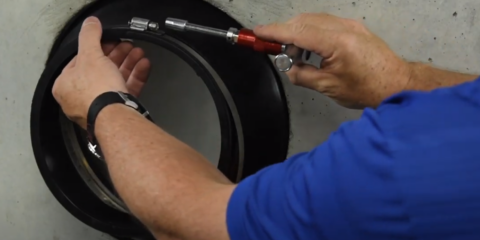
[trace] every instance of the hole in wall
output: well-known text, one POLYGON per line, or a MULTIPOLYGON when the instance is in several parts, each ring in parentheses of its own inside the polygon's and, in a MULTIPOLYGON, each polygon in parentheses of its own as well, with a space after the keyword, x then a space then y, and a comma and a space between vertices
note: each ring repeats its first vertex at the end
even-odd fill
MULTIPOLYGON (((97 194, 98 186, 92 190, 92 178, 85 179, 77 167, 87 159, 95 175, 106 178, 100 180, 111 193, 114 187, 107 181, 106 165, 93 156, 88 155, 89 151, 86 147, 86 138, 81 133, 76 133, 68 119, 58 117, 60 111, 51 94, 51 85, 60 71, 60 67, 77 52, 76 39, 82 22, 87 16, 94 15, 98 17, 109 31, 103 31, 110 41, 120 38, 141 38, 139 34, 132 36, 129 32, 120 29, 133 17, 144 17, 161 23, 168 17, 176 17, 223 29, 231 27, 241 28, 241 25, 222 11, 204 1, 184 0, 167 1, 149 0, 97 0, 81 10, 67 23, 54 43, 44 71, 40 77, 32 102, 31 121, 31 139, 36 161, 45 183, 61 205, 77 219, 96 229, 114 236, 130 239, 153 239, 145 228, 131 215, 111 206, 103 198, 102 194, 97 194), (65 134, 64 122, 70 125, 68 139, 65 134), (76 151, 76 157, 71 154, 71 147, 76 151)), ((279 76, 266 56, 227 45, 218 39, 219 44, 210 38, 184 34, 168 33, 163 40, 150 34, 142 38, 161 42, 181 52, 189 52, 172 40, 179 41, 192 48, 212 69, 219 78, 206 77, 195 83, 205 90, 205 83, 214 94, 215 105, 210 104, 212 111, 216 105, 221 121, 222 151, 218 168, 233 181, 239 177, 243 178, 253 174, 264 167, 284 160, 287 155, 289 126, 288 108, 279 76), (226 89, 238 111, 234 115, 226 105, 220 86, 226 89), (242 128, 238 130, 235 124, 234 117, 241 119, 242 128), (240 173, 238 160, 245 158, 242 171, 240 173), (242 64, 242 69, 231 68, 242 64), (240 143, 244 150, 240 153, 240 143), (214 79, 221 79, 220 84, 214 79)), ((219 145, 199 146, 188 138, 201 136, 202 132, 191 131, 191 135, 182 136, 180 130, 168 126, 168 118, 156 115, 163 112, 152 109, 153 118, 173 135, 193 146, 211 160, 217 160, 219 145)), ((145 93, 140 97, 147 107, 152 108, 146 99, 150 87, 146 86, 145 93)), ((200 61, 198 66, 202 73, 211 73, 200 61)), ((155 98, 152 105, 156 106, 171 99, 163 100, 155 98)), ((203 130, 197 116, 187 115, 186 118, 196 118, 196 126, 203 130)), ((209 122, 218 121, 216 114, 214 118, 207 118, 209 122)), ((156 67, 154 62, 153 72, 165 69, 156 67)), ((197 143, 212 143, 213 139, 197 143)), ((183 95, 190 94, 184 88, 183 95)), ((195 103, 199 99, 189 98, 195 103)), ((209 132, 219 130, 210 128, 209 132)), ((160 89, 157 94, 162 96, 160 89)), ((205 91, 205 97, 210 94, 205 91)))
POLYGON ((135 40, 134 45, 143 49, 152 66, 149 78, 139 98, 142 103, 149 111, 156 124, 169 133, 198 151, 202 154, 213 164, 217 166, 219 161, 221 142, 220 125, 217 110, 213 99, 207 87, 202 80, 188 64, 175 54, 159 46, 147 42, 135 40))

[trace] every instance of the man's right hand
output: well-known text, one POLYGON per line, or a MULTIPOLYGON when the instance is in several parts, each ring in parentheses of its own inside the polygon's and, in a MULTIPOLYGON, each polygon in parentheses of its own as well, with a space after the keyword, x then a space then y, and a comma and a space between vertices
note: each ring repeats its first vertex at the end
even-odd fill
POLYGON ((330 97, 345 107, 353 108, 376 107, 386 98, 405 89, 411 77, 412 71, 411 65, 398 57, 387 45, 384 41, 372 33, 362 24, 353 20, 341 18, 326 14, 302 14, 284 23, 277 23, 258 27, 254 30, 256 35, 262 38, 286 44, 292 44, 313 52, 324 58, 320 69, 311 65, 295 66, 287 73, 291 81, 295 84, 316 90, 330 97))

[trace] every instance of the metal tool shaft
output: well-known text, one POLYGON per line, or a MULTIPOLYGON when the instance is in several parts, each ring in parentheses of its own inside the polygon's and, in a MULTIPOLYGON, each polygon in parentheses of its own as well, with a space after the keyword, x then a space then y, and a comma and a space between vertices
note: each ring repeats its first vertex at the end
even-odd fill
POLYGON ((187 31, 196 32, 219 37, 226 38, 227 36, 228 31, 227 31, 220 29, 205 26, 189 23, 188 21, 180 19, 171 18, 167 18, 165 25, 167 28, 179 31, 187 31))
POLYGON ((173 18, 167 18, 165 22, 165 26, 170 29, 184 32, 189 31, 225 38, 230 43, 248 47, 256 51, 272 55, 276 55, 274 62, 278 70, 284 72, 290 70, 294 64, 303 62, 304 55, 305 51, 302 49, 290 44, 287 45, 275 42, 266 41, 257 37, 252 30, 243 28, 239 30, 235 28, 231 28, 227 31, 220 29, 194 24, 190 23, 186 20, 173 18))
POLYGON ((226 38, 227 32, 227 31, 219 29, 203 26, 195 24, 187 24, 186 26, 186 30, 188 31, 197 32, 219 37, 226 38))

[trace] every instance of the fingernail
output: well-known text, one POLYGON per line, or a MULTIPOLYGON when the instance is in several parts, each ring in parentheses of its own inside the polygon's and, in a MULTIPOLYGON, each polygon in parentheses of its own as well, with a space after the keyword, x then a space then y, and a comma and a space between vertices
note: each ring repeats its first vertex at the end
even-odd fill
POLYGON ((99 19, 96 17, 93 16, 86 18, 83 23, 83 27, 84 26, 92 24, 97 24, 99 23, 99 19))
POLYGON ((256 26, 256 29, 259 29, 263 27, 263 25, 260 25, 256 26))

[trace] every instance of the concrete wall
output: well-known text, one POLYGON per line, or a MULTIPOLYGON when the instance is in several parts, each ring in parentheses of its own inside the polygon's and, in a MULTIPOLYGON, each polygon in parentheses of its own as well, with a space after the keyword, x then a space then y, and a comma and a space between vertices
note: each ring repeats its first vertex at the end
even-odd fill
MULTIPOLYGON (((43 69, 43 65, 57 31, 70 15, 89 1, 80 0, 1 0, 0 17, 0 81, 0 154, 0 228, 1 238, 7 240, 52 239, 56 240, 107 239, 110 238, 91 229, 69 215, 56 201, 46 187, 36 167, 31 148, 29 134, 29 119, 31 99, 36 83, 43 69)), ((262 23, 286 20, 299 13, 310 11, 318 12, 322 11, 363 21, 370 29, 384 38, 397 53, 410 60, 423 61, 447 68, 467 72, 475 72, 479 70, 480 50, 480 16, 476 16, 480 8, 479 0, 359 0, 209 0, 214 4, 249 27, 262 23)), ((285 80, 286 89, 290 102, 293 136, 290 148, 290 153, 307 150, 320 143, 344 121, 357 118, 360 113, 355 111, 349 111, 337 106, 323 96, 307 90, 293 87, 285 80)))

